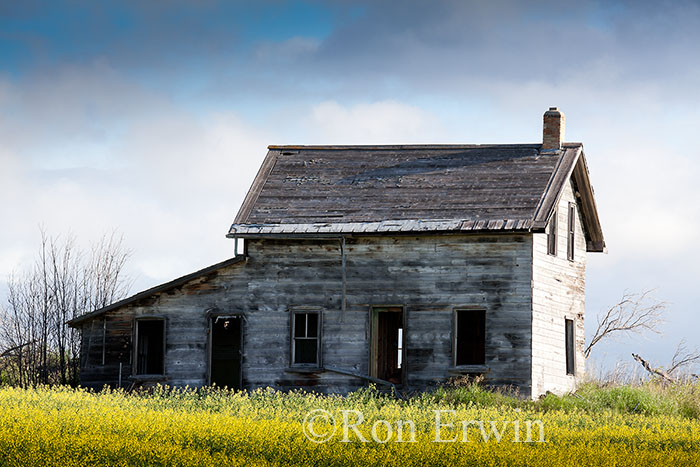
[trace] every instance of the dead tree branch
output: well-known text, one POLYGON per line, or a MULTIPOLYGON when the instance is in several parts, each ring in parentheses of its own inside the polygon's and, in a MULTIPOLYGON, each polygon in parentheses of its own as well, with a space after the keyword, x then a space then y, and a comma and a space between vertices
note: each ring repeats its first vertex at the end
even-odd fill
POLYGON ((667 372, 659 368, 655 368, 650 365, 650 363, 645 360, 637 354, 632 354, 634 359, 640 363, 647 371, 660 377, 667 382, 674 383, 675 381, 667 372))
POLYGON ((37 341, 32 341, 17 345, 7 349, 0 354, 0 358, 5 357, 9 355, 16 350, 21 350, 22 348, 35 343, 37 341))
POLYGON ((632 354, 633 358, 637 361, 650 373, 658 376, 668 382, 679 382, 698 376, 690 372, 695 364, 700 363, 700 352, 696 349, 693 351, 688 351, 686 346, 685 341, 681 341, 676 350, 668 369, 661 367, 654 367, 647 361, 637 354, 632 354), (684 375, 680 373, 683 368, 689 369, 684 375))
POLYGON ((689 351, 686 346, 685 341, 681 341, 676 350, 673 357, 669 368, 668 373, 677 377, 679 372, 684 368, 692 367, 700 361, 700 352, 696 349, 692 351, 689 351))
POLYGON ((647 290, 640 293, 631 293, 625 292, 619 302, 607 310, 603 316, 598 318, 597 328, 584 352, 586 358, 590 355, 592 348, 602 340, 612 336, 627 333, 642 333, 647 332, 660 333, 659 327, 663 322, 663 316, 667 308, 668 303, 654 299, 652 290, 647 290))
POLYGON ((80 331, 67 326, 67 321, 80 315, 103 307, 126 296, 130 282, 124 275, 123 269, 131 253, 123 244, 122 237, 115 232, 105 236, 88 251, 79 248, 73 236, 50 237, 42 227, 40 249, 36 259, 26 270, 11 276, 8 285, 7 305, 0 308, 0 348, 8 348, 2 353, 4 366, 2 374, 5 381, 22 386, 33 386, 39 384, 74 384, 78 383, 80 346, 80 331))

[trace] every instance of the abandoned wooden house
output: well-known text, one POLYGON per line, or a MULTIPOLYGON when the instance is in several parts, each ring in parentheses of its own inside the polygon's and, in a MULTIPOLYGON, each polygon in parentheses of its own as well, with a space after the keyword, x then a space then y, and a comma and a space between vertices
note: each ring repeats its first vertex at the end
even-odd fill
POLYGON ((584 371, 584 293, 586 253, 606 250, 581 143, 564 143, 564 114, 554 107, 545 112, 542 144, 484 145, 322 146, 271 146, 227 236, 236 242, 234 257, 69 321, 82 330, 81 384, 94 387, 160 382, 177 386, 221 385, 236 388, 292 388, 345 393, 377 380, 408 389, 424 389, 454 376, 482 374, 489 385, 516 385, 524 396, 571 390, 584 371))

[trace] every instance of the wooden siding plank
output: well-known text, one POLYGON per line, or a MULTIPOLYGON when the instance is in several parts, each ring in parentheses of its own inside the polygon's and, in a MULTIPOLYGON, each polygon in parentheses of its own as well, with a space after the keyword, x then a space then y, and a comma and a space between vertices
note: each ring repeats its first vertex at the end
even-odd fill
POLYGON ((206 281, 207 288, 199 289, 184 287, 161 294, 148 306, 131 306, 111 312, 108 327, 115 337, 113 351, 107 352, 108 365, 100 370, 90 367, 84 368, 85 381, 95 386, 115 383, 115 369, 120 361, 124 364, 125 379, 131 372, 131 323, 135 316, 162 315, 166 317, 166 374, 169 384, 199 386, 207 382, 208 313, 243 314, 242 368, 244 387, 270 386, 283 389, 299 387, 326 392, 346 392, 363 386, 365 382, 353 377, 321 372, 310 376, 289 373, 289 309, 295 306, 319 307, 323 314, 322 348, 323 364, 363 374, 368 374, 369 342, 368 314, 370 306, 398 304, 405 307, 406 317, 405 341, 408 388, 422 389, 450 377, 452 317, 455 306, 476 305, 486 308, 488 384, 519 384, 524 394, 529 394, 532 247, 531 236, 522 234, 480 235, 471 233, 460 235, 432 235, 392 237, 365 236, 346 238, 346 314, 341 322, 342 279, 340 245, 337 240, 277 239, 249 240, 246 264, 224 268, 206 281))

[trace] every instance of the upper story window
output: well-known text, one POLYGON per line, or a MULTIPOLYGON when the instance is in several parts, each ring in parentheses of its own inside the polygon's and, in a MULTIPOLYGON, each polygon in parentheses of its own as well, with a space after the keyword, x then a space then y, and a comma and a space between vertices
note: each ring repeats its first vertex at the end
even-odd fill
POLYGON ((292 323, 291 359, 292 365, 309 366, 320 366, 320 313, 317 311, 294 311, 292 314, 292 323))
POLYGON ((568 211, 567 234, 567 257, 570 261, 574 261, 575 241, 575 229, 576 211, 576 207, 575 203, 568 203, 568 211))
POLYGON ((558 213, 558 209, 555 208, 554 212, 549 224, 547 234, 547 251, 549 255, 556 256, 557 254, 557 243, 558 213))

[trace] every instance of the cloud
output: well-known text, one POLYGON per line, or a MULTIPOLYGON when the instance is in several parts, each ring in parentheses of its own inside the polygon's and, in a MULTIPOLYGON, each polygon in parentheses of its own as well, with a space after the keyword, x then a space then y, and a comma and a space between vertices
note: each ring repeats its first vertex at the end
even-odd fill
POLYGON ((540 2, 536 5, 513 1, 485 2, 442 1, 436 2, 404 2, 399 10, 394 3, 381 1, 368 3, 362 21, 352 21, 338 28, 323 44, 319 51, 320 63, 335 65, 337 71, 354 76, 368 70, 401 77, 405 81, 458 88, 467 84, 485 80, 523 83, 542 80, 553 82, 572 77, 591 68, 606 67, 615 73, 617 80, 637 81, 664 76, 668 80, 684 79, 684 73, 668 76, 667 70, 672 67, 678 70, 697 70, 697 65, 688 63, 687 57, 693 55, 700 35, 700 6, 690 2, 663 3, 589 2, 566 3, 556 2, 540 2))
POLYGON ((325 101, 313 107, 308 124, 309 131, 317 138, 319 144, 326 142, 336 144, 374 144, 411 143, 433 141, 440 138, 441 129, 438 119, 432 114, 417 107, 394 101, 382 101, 358 104, 350 106, 344 106, 334 101, 325 101))
POLYGON ((296 36, 281 42, 264 42, 256 46, 254 54, 257 61, 262 64, 283 65, 287 66, 292 65, 299 65, 299 63, 315 53, 318 49, 321 41, 317 38, 309 37, 296 36))
POLYGON ((115 227, 123 233, 127 244, 135 250, 130 272, 139 277, 137 288, 166 280, 229 257, 234 247, 224 236, 265 154, 266 137, 263 132, 244 123, 236 114, 219 110, 201 113, 180 106, 118 73, 102 66, 87 66, 58 71, 51 80, 40 78, 5 85, 4 105, 14 112, 3 112, 1 126, 0 217, 9 220, 11 227, 0 230, 0 276, 30 262, 38 243, 38 225, 43 224, 52 235, 75 234, 84 246, 115 227))

